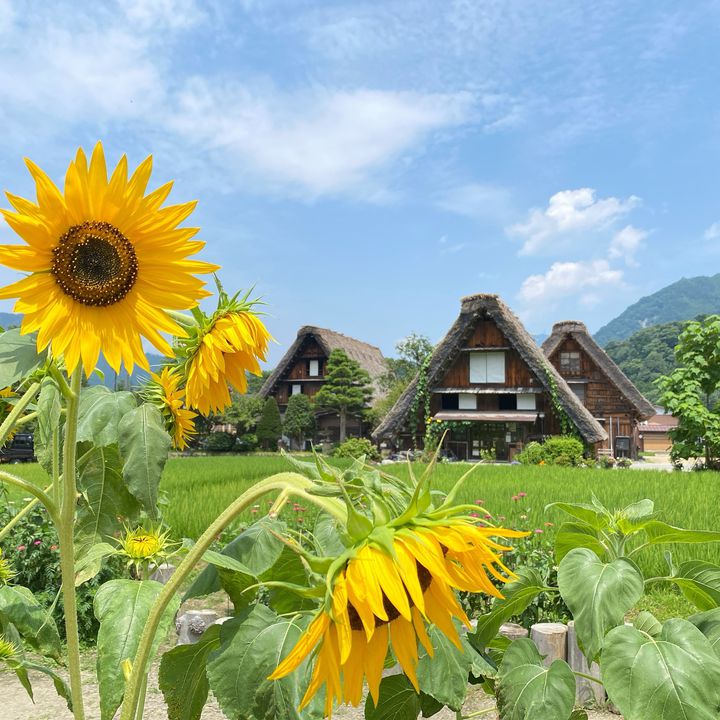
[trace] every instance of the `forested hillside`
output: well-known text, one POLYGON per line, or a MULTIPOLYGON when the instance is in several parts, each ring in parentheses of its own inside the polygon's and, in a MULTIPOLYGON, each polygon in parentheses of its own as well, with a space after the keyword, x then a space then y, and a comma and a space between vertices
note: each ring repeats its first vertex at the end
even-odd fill
POLYGON ((618 340, 627 338, 639 330, 655 325, 692 319, 699 315, 720 313, 720 273, 713 276, 701 276, 693 278, 685 278, 641 299, 603 327, 595 334, 595 338, 600 345, 605 346, 612 340, 618 340))

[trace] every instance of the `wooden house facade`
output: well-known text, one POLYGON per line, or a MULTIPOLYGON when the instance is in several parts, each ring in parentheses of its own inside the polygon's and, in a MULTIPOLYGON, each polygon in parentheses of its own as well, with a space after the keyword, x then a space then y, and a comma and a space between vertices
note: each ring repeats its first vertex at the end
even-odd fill
MULTIPOLYGON (((304 326, 299 329, 295 340, 264 384, 259 393, 262 398, 272 397, 276 399, 282 415, 284 415, 289 399, 293 394, 301 393, 313 398, 326 380, 327 361, 331 352, 337 349, 342 350, 369 373, 377 394, 379 377, 386 371, 386 363, 381 351, 376 347, 329 329, 312 326, 304 326)), ((318 411, 316 416, 317 426, 317 437, 320 441, 337 442, 339 438, 339 419, 335 413, 318 411)), ((352 416, 347 418, 347 436, 362 436, 366 430, 359 416, 352 416)))
POLYGON ((592 337, 583 323, 578 321, 564 321, 555 324, 551 334, 542 345, 543 352, 587 409, 607 432, 608 438, 599 448, 617 456, 636 458, 641 445, 639 424, 656 414, 655 409, 592 337))
POLYGON ((529 441, 553 434, 560 434, 564 423, 572 425, 589 446, 606 441, 606 433, 573 393, 516 317, 497 295, 479 294, 463 298, 459 317, 435 349, 427 365, 411 383, 373 434, 375 441, 390 447, 407 448, 419 443, 425 432, 427 422, 444 421, 451 428, 445 440, 445 447, 461 459, 480 459, 481 451, 493 449, 498 460, 511 460, 529 441))

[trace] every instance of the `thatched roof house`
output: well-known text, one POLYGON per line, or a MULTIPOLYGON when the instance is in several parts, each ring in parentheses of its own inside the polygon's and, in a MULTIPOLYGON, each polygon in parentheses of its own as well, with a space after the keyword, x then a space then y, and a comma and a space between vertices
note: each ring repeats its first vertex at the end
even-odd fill
POLYGON ((457 424, 447 443, 458 456, 477 457, 480 449, 492 446, 500 457, 510 458, 531 438, 559 432, 563 414, 588 444, 602 443, 607 437, 606 432, 581 403, 509 308, 496 294, 478 294, 462 298, 460 314, 442 341, 436 346, 422 378, 420 373, 411 383, 373 434, 375 441, 404 446, 412 442, 413 428, 417 435, 424 433, 424 408, 429 408, 431 418, 457 424), (426 397, 418 402, 419 387, 424 385, 426 397), (413 408, 419 417, 412 418, 413 408))
POLYGON ((626 454, 634 457, 639 445, 637 424, 656 414, 654 407, 639 391, 630 380, 590 335, 584 323, 577 321, 564 321, 554 324, 551 335, 543 342, 542 349, 545 355, 563 377, 594 417, 605 427, 609 436, 607 446, 614 454, 626 454))

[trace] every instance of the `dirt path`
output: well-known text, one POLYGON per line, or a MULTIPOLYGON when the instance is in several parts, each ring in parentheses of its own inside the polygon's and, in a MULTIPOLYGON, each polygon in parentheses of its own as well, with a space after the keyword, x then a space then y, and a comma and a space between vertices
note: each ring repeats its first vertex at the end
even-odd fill
MULTIPOLYGON (((0 715, 4 720, 72 720, 72 715, 68 710, 63 700, 58 697, 52 684, 45 676, 34 673, 30 673, 35 695, 35 705, 29 698, 13 674, 6 672, 0 672, 0 695, 3 699, 0 715)), ((148 690, 146 703, 145 720, 168 720, 163 697, 157 687, 157 678, 154 672, 148 690)), ((94 685, 94 674, 88 670, 84 675, 86 686, 92 690, 86 698, 86 720, 99 720, 100 716, 97 696, 94 685)), ((470 689, 464 709, 467 714, 492 707, 493 701, 480 690, 474 687, 470 689)), ((363 720, 364 716, 363 705, 357 708, 347 707, 339 708, 333 716, 337 720, 363 720)), ((225 716, 212 697, 202 714, 202 720, 227 720, 225 716)), ((621 720, 619 716, 603 711, 588 711, 590 720, 621 720)), ((434 716, 438 720, 455 720, 456 714, 446 709, 434 716)), ((497 720, 497 714, 491 713, 483 717, 489 720, 497 720)))

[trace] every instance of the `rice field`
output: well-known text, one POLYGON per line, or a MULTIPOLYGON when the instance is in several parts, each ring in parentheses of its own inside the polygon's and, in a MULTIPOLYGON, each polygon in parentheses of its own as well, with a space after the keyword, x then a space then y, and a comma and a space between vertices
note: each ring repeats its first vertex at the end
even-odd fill
MULTIPOLYGON (((619 508, 646 497, 654 500, 658 519, 687 528, 720 530, 720 473, 672 473, 653 471, 574 469, 548 466, 481 466, 465 484, 460 499, 468 503, 480 502, 500 522, 553 534, 555 526, 563 520, 563 514, 552 508, 545 512, 545 506, 555 501, 589 502, 593 492, 609 509, 619 508)), ((168 461, 161 484, 166 503, 163 512, 174 537, 196 538, 223 509, 246 489, 265 477, 291 468, 281 456, 235 456, 172 458, 168 461)), ((719 545, 675 546, 673 553, 677 561, 694 558, 720 563, 719 545)), ((440 490, 447 491, 470 466, 462 463, 438 465, 433 486, 440 490)), ((664 572, 662 549, 650 549, 638 558, 646 572, 664 572)), ((14 465, 10 470, 42 486, 48 480, 38 465, 14 465)), ((383 465, 383 471, 403 476, 408 473, 407 465, 383 465)), ((245 522, 266 511, 267 507, 258 506, 253 514, 250 510, 240 521, 245 522)), ((425 466, 417 466, 416 471, 421 472, 425 466)))

